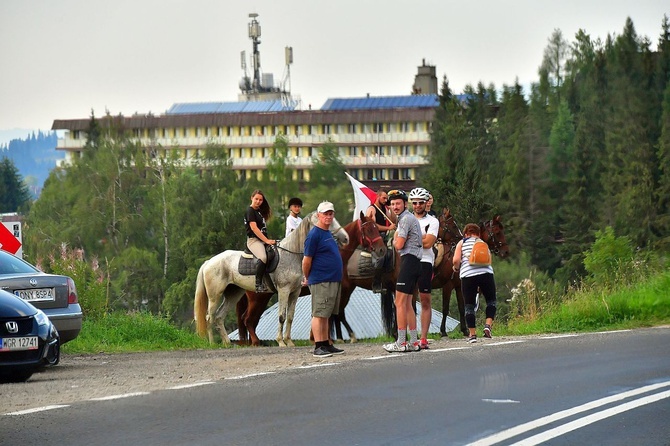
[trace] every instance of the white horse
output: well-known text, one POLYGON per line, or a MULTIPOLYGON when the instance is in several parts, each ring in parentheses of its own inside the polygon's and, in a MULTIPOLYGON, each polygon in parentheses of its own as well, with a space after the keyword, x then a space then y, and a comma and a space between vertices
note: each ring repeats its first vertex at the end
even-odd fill
MULTIPOLYGON (((208 334, 210 343, 214 342, 212 325, 218 327, 223 344, 230 344, 230 340, 224 324, 224 316, 234 308, 245 292, 255 290, 255 275, 241 275, 237 269, 242 251, 227 250, 204 262, 200 269, 197 277, 194 307, 194 315, 198 334, 203 335, 208 334)), ((319 221, 315 211, 303 219, 299 227, 278 243, 280 259, 275 270, 270 276, 278 293, 279 313, 279 322, 277 340, 280 346, 294 346, 290 334, 296 303, 301 289, 302 273, 302 261, 304 254, 304 245, 308 232, 319 221), (284 335, 284 322, 286 322, 286 334, 284 335)), ((349 240, 348 235, 334 218, 329 228, 340 246, 348 244, 349 240)))

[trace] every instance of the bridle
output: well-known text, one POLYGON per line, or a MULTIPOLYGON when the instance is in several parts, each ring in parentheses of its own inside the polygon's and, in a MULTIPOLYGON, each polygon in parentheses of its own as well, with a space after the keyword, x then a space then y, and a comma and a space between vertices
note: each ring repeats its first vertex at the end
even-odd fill
POLYGON ((463 238, 462 234, 457 223, 455 222, 454 218, 451 214, 448 218, 443 221, 440 221, 440 233, 443 230, 448 234, 452 235, 453 240, 450 242, 445 241, 442 237, 438 238, 437 243, 441 243, 441 244, 450 246, 450 251, 453 251, 459 240, 463 238), (459 233, 454 233, 447 224, 450 220, 453 221, 459 233))
MULTIPOLYGON (((376 222, 373 220, 369 220, 363 223, 361 219, 357 220, 358 224, 359 234, 358 241, 358 245, 362 247, 365 251, 372 251, 375 242, 379 240, 383 240, 381 234, 373 238, 365 234, 363 228, 367 225, 376 225, 376 222)), ((357 248, 350 248, 344 249, 343 250, 351 252, 357 248)))
POLYGON ((379 240, 383 240, 381 234, 376 237, 372 238, 369 236, 364 234, 363 228, 367 225, 371 224, 376 225, 376 222, 371 220, 363 223, 359 218, 358 222, 359 232, 360 232, 359 243, 364 249, 372 250, 375 242, 379 240))
POLYGON ((502 247, 506 246, 508 244, 497 240, 495 234, 493 230, 494 220, 490 220, 483 223, 483 228, 487 233, 491 241, 491 245, 493 246, 493 250, 495 254, 499 254, 502 247))

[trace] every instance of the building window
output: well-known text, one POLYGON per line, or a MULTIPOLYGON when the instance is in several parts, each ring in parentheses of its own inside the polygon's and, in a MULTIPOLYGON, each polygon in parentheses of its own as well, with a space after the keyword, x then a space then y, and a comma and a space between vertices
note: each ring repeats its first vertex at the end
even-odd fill
POLYGON ((411 180, 410 171, 410 169, 404 168, 405 169, 401 169, 401 173, 403 181, 404 180, 411 180))
POLYGON ((331 133, 331 128, 330 124, 324 124, 322 127, 323 134, 325 134, 327 135, 331 133))
POLYGON ((390 179, 395 180, 399 180, 399 169, 391 169, 390 173, 391 177, 390 179))
POLYGON ((400 132, 406 133, 404 132, 409 132, 409 123, 405 122, 401 122, 403 123, 400 123, 400 132))
POLYGON ((366 169, 366 179, 370 181, 372 181, 374 178, 374 173, 373 169, 366 169))
POLYGON ((374 123, 373 126, 373 132, 376 133, 383 133, 383 123, 374 123))
POLYGON ((375 172, 375 179, 378 180, 384 180, 384 169, 376 169, 375 172))
POLYGON ((356 132, 356 124, 349 124, 348 127, 348 133, 353 134, 357 133, 356 132))
POLYGON ((358 148, 354 146, 350 147, 349 148, 349 156, 358 156, 358 148))

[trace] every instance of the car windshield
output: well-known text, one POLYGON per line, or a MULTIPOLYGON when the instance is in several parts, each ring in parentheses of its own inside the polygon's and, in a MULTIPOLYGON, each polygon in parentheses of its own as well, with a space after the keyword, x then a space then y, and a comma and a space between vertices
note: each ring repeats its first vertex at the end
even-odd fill
POLYGON ((40 271, 31 265, 20 259, 4 251, 0 251, 0 276, 4 275, 8 275, 20 273, 33 273, 40 271))

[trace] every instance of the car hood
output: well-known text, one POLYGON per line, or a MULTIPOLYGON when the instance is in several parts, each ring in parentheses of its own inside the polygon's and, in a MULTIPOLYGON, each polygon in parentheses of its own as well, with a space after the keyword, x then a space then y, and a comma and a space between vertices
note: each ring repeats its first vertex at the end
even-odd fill
POLYGON ((0 291, 0 317, 23 317, 35 315, 37 311, 35 307, 29 303, 21 299, 6 291, 0 291))

